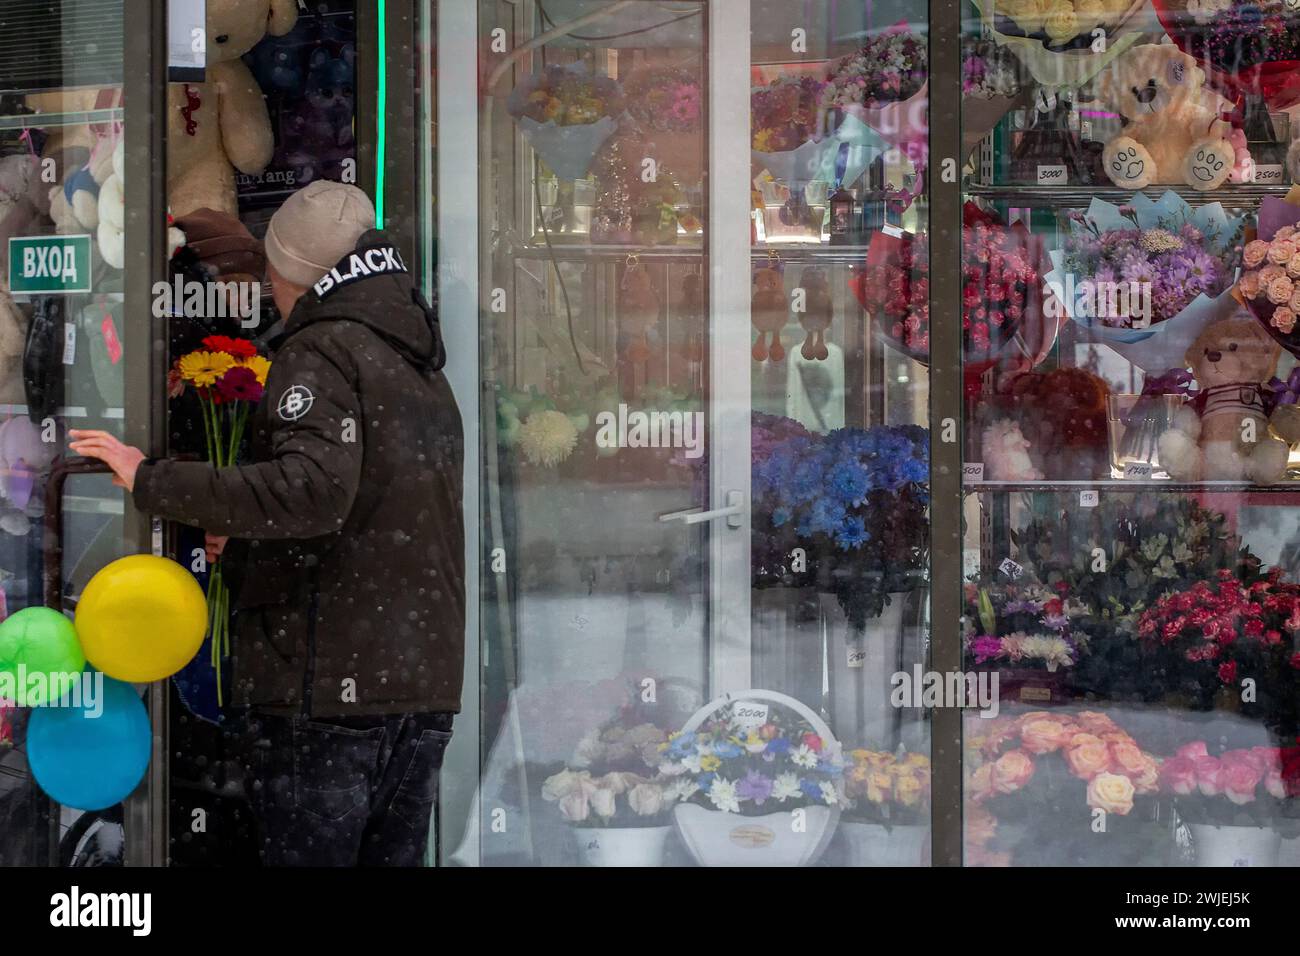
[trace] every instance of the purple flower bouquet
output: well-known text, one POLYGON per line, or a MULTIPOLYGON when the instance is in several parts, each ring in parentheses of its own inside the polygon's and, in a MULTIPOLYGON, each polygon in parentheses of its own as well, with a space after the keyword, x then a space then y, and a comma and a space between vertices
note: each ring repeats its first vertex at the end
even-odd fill
POLYGON ((1184 352, 1207 325, 1230 314, 1238 307, 1232 289, 1243 226, 1243 217, 1228 217, 1219 202, 1194 209, 1172 190, 1156 201, 1139 192, 1131 205, 1119 206, 1094 198, 1086 213, 1071 212, 1064 247, 1049 253, 1054 269, 1045 276, 1048 293, 1046 310, 1062 309, 1090 341, 1107 345, 1137 367, 1156 372, 1182 366, 1184 352))

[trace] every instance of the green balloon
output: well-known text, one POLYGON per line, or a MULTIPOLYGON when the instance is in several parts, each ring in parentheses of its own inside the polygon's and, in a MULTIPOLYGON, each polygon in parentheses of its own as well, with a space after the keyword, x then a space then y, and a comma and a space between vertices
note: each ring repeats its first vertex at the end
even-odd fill
POLYGON ((57 692, 85 669, 85 658, 73 623, 61 613, 45 607, 30 607, 12 614, 0 624, 0 695, 15 702, 20 706, 41 706, 47 703, 51 690, 57 692))

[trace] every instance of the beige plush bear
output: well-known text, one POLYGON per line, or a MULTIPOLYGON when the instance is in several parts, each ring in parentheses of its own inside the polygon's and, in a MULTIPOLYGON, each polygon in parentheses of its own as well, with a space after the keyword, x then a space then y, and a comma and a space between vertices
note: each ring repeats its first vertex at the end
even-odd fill
POLYGON ((1120 134, 1107 143, 1102 154, 1105 172, 1117 186, 1137 190, 1155 183, 1184 183, 1199 191, 1217 188, 1227 180, 1236 162, 1236 151, 1228 138, 1232 127, 1219 116, 1226 103, 1219 95, 1204 87, 1205 75, 1194 59, 1170 44, 1140 44, 1119 55, 1101 76, 1098 89, 1100 99, 1128 121, 1120 134))
POLYGON ((266 35, 281 36, 292 30, 298 18, 297 0, 208 0, 206 11, 206 81, 202 83, 175 83, 169 87, 168 200, 174 215, 180 217, 205 207, 237 215, 235 169, 252 174, 261 173, 273 158, 273 133, 262 91, 241 58, 266 35))
POLYGON ((1274 375, 1282 349, 1250 315, 1239 315, 1211 324, 1190 347, 1183 358, 1198 382, 1198 395, 1175 414, 1172 428, 1160 436, 1158 447, 1161 464, 1174 479, 1183 481, 1242 480, 1267 483, 1279 480, 1285 472, 1289 451, 1286 443, 1270 435, 1262 385, 1274 375))

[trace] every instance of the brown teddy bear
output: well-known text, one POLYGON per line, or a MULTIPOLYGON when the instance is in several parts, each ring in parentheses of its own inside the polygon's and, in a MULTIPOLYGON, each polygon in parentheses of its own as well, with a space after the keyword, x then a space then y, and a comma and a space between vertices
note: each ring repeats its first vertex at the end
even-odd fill
POLYGON ((754 271, 751 313, 751 322, 758 331, 758 338, 752 348, 752 357, 755 362, 763 362, 770 358, 774 362, 782 362, 786 354, 780 335, 789 315, 789 304, 785 293, 782 273, 772 264, 754 271))
POLYGON ((1136 45, 1116 58, 1099 79, 1099 98, 1127 121, 1121 133, 1106 144, 1101 158, 1108 177, 1119 187, 1138 190, 1154 183, 1184 183, 1198 190, 1213 190, 1227 181, 1236 163, 1236 150, 1228 138, 1232 127, 1219 116, 1227 105, 1223 98, 1205 87, 1205 74, 1191 57, 1168 43, 1136 45))
POLYGON ((1200 388, 1195 398, 1175 413, 1171 428, 1161 435, 1158 444, 1161 465, 1174 479, 1183 481, 1246 480, 1264 484, 1279 480, 1285 473, 1289 450, 1286 443, 1270 434, 1264 385, 1275 373, 1282 350, 1252 316, 1240 314, 1209 325, 1183 356, 1200 388))
POLYGON ((272 160, 274 148, 273 133, 263 93, 241 57, 267 35, 281 36, 292 30, 298 20, 297 0, 208 0, 206 11, 206 81, 201 83, 176 83, 169 86, 168 199, 173 214, 179 218, 203 207, 237 215, 235 169, 252 174, 261 173, 272 160))

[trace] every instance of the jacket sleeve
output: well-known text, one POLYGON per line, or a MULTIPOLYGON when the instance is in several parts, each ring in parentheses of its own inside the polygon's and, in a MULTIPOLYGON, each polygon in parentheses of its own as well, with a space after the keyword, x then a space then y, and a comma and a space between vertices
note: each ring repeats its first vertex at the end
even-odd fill
POLYGON ((274 359, 263 401, 269 404, 265 419, 271 453, 269 461, 215 469, 207 462, 146 461, 138 468, 133 493, 134 504, 143 512, 201 528, 210 533, 251 539, 298 539, 315 537, 339 531, 349 514, 358 489, 363 457, 362 420, 355 367, 347 350, 329 334, 323 323, 296 334, 274 359))

